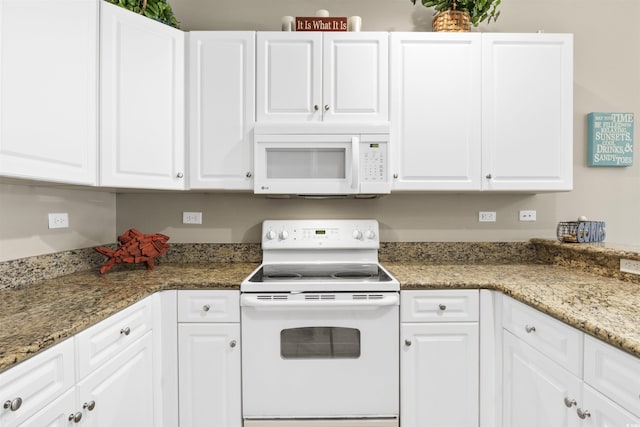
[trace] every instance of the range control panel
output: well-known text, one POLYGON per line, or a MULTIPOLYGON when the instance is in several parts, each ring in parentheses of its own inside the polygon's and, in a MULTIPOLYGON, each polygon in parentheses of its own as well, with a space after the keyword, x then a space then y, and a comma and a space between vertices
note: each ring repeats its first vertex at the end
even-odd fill
POLYGON ((262 227, 262 250, 277 249, 316 249, 320 248, 329 249, 377 249, 379 245, 378 222, 374 220, 265 220, 262 227))

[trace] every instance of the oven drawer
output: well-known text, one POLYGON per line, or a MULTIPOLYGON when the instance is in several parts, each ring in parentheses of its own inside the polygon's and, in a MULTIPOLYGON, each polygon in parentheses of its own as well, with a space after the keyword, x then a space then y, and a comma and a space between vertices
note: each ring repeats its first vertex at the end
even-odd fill
POLYGON ((479 290, 410 290, 401 292, 401 322, 477 322, 479 319, 479 290))
POLYGON ((239 305, 239 292, 234 290, 182 290, 178 292, 178 322, 225 322, 230 323, 239 322, 240 318, 239 305))

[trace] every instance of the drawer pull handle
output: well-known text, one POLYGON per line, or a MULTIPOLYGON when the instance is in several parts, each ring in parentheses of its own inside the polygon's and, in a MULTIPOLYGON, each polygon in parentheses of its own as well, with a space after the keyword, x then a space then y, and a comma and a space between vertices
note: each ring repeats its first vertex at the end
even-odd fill
POLYGON ((74 423, 78 423, 80 422, 82 418, 82 413, 80 412, 78 412, 74 414, 73 413, 69 415, 68 419, 69 421, 73 421, 74 423))
POLYGON ((209 304, 206 304, 202 307, 203 311, 208 312, 210 309, 211 308, 209 304))
POLYGON ((230 344, 229 344, 231 348, 235 348, 237 344, 236 340, 234 340, 230 341, 230 344))
POLYGON ((445 311, 447 308, 447 306, 443 304, 439 304, 439 308, 441 311, 445 311))
POLYGON ((405 339, 405 344, 406 346, 410 346, 412 345, 412 341, 408 339, 405 339))
POLYGON ((122 329, 121 328, 120 334, 123 335, 128 336, 131 332, 131 331, 130 327, 126 327, 122 329))
POLYGON ((89 402, 85 402, 83 405, 83 409, 88 409, 86 410, 91 411, 95 408, 95 404, 96 405, 94 400, 93 400, 89 402))
POLYGON ((176 176, 178 179, 182 179, 184 177, 184 173, 182 172, 178 172, 176 175, 176 176))
POLYGON ((564 400, 565 405, 569 408, 570 408, 577 405, 577 403, 575 399, 570 399, 567 397, 565 397, 564 400))
POLYGON ((5 401, 3 407, 5 409, 10 409, 10 411, 17 411, 21 406, 23 401, 21 397, 17 397, 16 399, 10 400, 5 401))
POLYGON ((529 333, 535 332, 536 330, 535 326, 526 325, 525 328, 526 332, 529 333))
POLYGON ((591 417, 591 415, 588 410, 584 410, 584 411, 579 408, 577 408, 577 414, 580 419, 585 419, 591 417))

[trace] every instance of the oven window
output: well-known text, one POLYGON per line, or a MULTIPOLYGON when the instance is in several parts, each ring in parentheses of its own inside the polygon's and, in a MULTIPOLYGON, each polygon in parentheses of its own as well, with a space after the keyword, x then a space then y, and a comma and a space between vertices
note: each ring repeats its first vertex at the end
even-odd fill
POLYGON ((361 351, 360 333, 359 329, 339 327, 304 327, 281 330, 280 337, 281 356, 285 359, 336 359, 343 358, 350 359, 359 358, 361 351))

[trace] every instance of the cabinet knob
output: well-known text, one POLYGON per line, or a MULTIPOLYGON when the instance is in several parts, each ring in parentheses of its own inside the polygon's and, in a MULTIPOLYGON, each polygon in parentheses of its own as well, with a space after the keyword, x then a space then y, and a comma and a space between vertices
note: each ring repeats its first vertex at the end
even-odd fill
POLYGON ((486 179, 492 179, 492 173, 491 175, 490 173, 486 175, 486 179))
POLYGON ((209 304, 205 304, 206 305, 203 305, 202 309, 204 310, 202 311, 208 312, 210 309, 211 308, 209 304))
POLYGON ((68 420, 74 422, 74 423, 78 423, 81 421, 82 417, 82 413, 80 412, 76 412, 74 415, 73 413, 69 415, 68 420))
POLYGON ((237 344, 236 340, 231 340, 229 344, 231 348, 235 348, 237 344))
POLYGON ((125 327, 120 330, 120 334, 123 335, 127 336, 129 335, 131 331, 130 327, 125 327))
POLYGON ((5 401, 3 407, 5 409, 10 409, 10 411, 17 411, 21 406, 23 402, 23 401, 21 397, 17 397, 16 399, 10 400, 5 401))
POLYGON ((329 111, 330 107, 329 105, 325 105, 324 107, 324 111, 329 111))
POLYGON ((445 311, 447 308, 445 304, 439 304, 439 308, 441 311, 445 311))
POLYGON ((246 175, 247 178, 251 178, 252 176, 252 172, 247 172, 246 175))
POLYGON ((318 111, 319 110, 319 106, 317 104, 313 106, 314 111, 318 111))
POLYGON ((178 172, 176 176, 177 178, 182 179, 184 176, 183 172, 178 172))
POLYGON ((87 402, 86 401, 83 405, 83 409, 88 409, 86 410, 91 411, 95 408, 95 404, 96 405, 94 400, 91 401, 87 402))
POLYGON ((527 333, 531 333, 536 331, 536 330, 535 326, 525 325, 525 329, 527 333))
POLYGON ((584 410, 584 412, 581 408, 577 408, 577 414, 580 419, 585 419, 591 417, 591 415, 589 411, 588 410, 584 410))
POLYGON ((404 339, 406 340, 404 342, 406 346, 410 346, 412 345, 412 341, 408 339, 404 339))
POLYGON ((567 397, 565 397, 564 400, 565 405, 569 408, 570 408, 577 405, 577 403, 575 399, 571 399, 567 397))
POLYGON ((394 179, 397 179, 399 175, 397 174, 399 173, 394 173, 393 176, 394 179))

